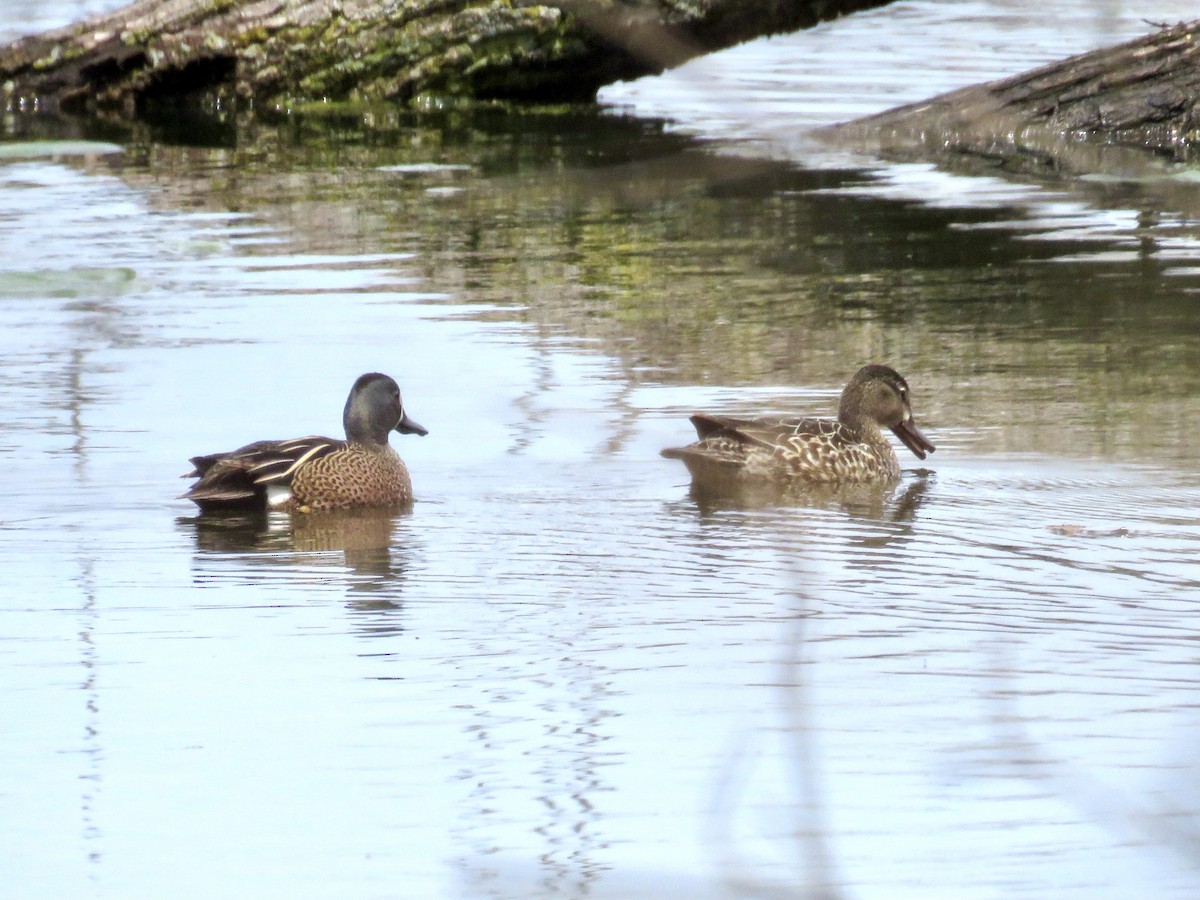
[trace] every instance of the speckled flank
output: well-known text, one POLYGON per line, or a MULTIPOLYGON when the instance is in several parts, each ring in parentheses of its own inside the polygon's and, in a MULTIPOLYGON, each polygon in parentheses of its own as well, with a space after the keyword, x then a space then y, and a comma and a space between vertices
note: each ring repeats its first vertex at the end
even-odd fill
POLYGON ((358 506, 404 504, 412 500, 412 487, 408 470, 396 451, 389 446, 350 445, 311 461, 296 471, 292 481, 292 499, 289 505, 317 510, 347 508, 358 506))
POLYGON ((876 427, 874 435, 856 436, 834 420, 794 419, 775 422, 746 423, 736 430, 708 436, 686 447, 664 453, 682 459, 695 475, 715 466, 726 468, 725 476, 745 480, 799 480, 817 483, 849 481, 866 481, 899 477, 900 467, 895 452, 876 427))

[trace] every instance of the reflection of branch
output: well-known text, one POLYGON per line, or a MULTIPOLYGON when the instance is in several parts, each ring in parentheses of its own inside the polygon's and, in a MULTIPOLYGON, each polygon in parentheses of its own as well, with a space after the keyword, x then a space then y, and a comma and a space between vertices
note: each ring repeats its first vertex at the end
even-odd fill
POLYGON ((1015 686, 1005 684, 1006 677, 1003 673, 1016 671, 1010 661, 998 661, 993 667, 997 685, 991 696, 992 710, 990 721, 995 734, 993 746, 1007 750, 1009 774, 1013 777, 1034 782, 1039 791, 1045 791, 1048 785, 1062 799, 1079 810, 1091 821, 1107 828, 1121 826, 1136 840, 1152 840, 1176 854, 1191 868, 1200 871, 1200 827, 1185 824, 1168 809, 1152 810, 1139 805, 1129 794, 1120 792, 1076 767, 1051 759, 1044 748, 1030 736, 1024 725, 1026 719, 1017 708, 1018 691, 1015 686))
POLYGON ((71 352, 68 370, 69 389, 68 396, 68 406, 70 413, 70 425, 73 438, 72 457, 76 476, 81 486, 87 479, 87 431, 84 427, 82 413, 87 398, 83 386, 83 373, 88 366, 85 352, 75 347, 71 352))
MULTIPOLYGON (((807 618, 810 612, 799 587, 795 593, 797 601, 791 612, 791 631, 780 661, 779 687, 784 693, 782 705, 784 738, 792 738, 786 756, 793 767, 797 818, 795 837, 800 850, 797 867, 805 882, 799 891, 794 883, 780 884, 753 877, 754 863, 739 856, 732 826, 739 798, 753 777, 752 745, 760 732, 742 733, 728 755, 723 771, 716 777, 717 789, 710 818, 716 826, 709 842, 723 854, 724 882, 741 896, 814 900, 836 900, 843 896, 835 857, 829 842, 833 832, 826 815, 827 805, 823 789, 824 784, 815 737, 818 729, 810 714, 813 708, 805 680, 812 667, 805 655, 807 618)), ((797 585, 801 584, 799 567, 792 572, 797 585)))
POLYGON ((82 834, 86 845, 92 847, 87 857, 91 863, 99 863, 101 856, 96 843, 103 835, 97 821, 96 809, 103 782, 104 747, 101 738, 100 693, 97 679, 101 661, 95 632, 97 620, 94 559, 84 553, 79 559, 81 570, 79 579, 83 590, 82 618, 83 624, 79 632, 81 662, 87 674, 81 686, 85 699, 83 756, 88 764, 78 777, 82 786, 80 799, 82 834))
POLYGON ((808 882, 813 898, 835 898, 841 896, 835 858, 830 846, 831 828, 826 816, 827 806, 823 792, 824 782, 815 740, 818 730, 811 717, 812 704, 806 681, 807 673, 812 670, 805 657, 807 619, 810 612, 804 592, 800 588, 801 574, 798 568, 792 574, 797 587, 792 632, 782 664, 784 677, 780 680, 787 692, 788 731, 794 738, 791 759, 794 765, 801 812, 805 817, 796 836, 802 851, 802 858, 808 866, 808 882))
POLYGON ((533 386, 513 399, 512 405, 524 415, 521 426, 515 430, 511 445, 506 449, 507 454, 517 456, 525 454, 536 440, 544 436, 544 423, 548 415, 544 408, 539 408, 536 401, 551 392, 556 384, 553 365, 553 350, 543 339, 538 329, 533 334, 531 343, 536 355, 533 364, 535 374, 533 386))

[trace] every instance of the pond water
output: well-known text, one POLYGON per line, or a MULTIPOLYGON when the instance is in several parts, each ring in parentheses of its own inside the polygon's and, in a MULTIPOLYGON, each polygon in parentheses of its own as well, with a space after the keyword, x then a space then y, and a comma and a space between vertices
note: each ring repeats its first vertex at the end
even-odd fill
MULTIPOLYGON (((1183 19, 1187 4, 1066 3, 1055 18, 1033 3, 905 3, 741 50, 726 106, 698 102, 714 76, 683 97, 678 74, 609 90, 610 109, 301 117, 183 141, 89 124, 33 146, 21 125, 0 148, 0 665, 0 852, 5 896, 583 897, 1192 897, 1200 887, 1200 516, 1200 258, 1197 169, 1164 167, 1156 180, 1036 184, 804 150, 804 128, 989 76, 1037 62, 1137 33, 1139 19, 1183 19), (887 495, 711 503, 691 497, 684 467, 657 452, 690 439, 689 412, 831 414, 844 381, 865 361, 890 362, 910 380, 917 421, 939 450, 922 463, 900 449, 905 476, 887 495), (354 377, 372 369, 395 375, 427 438, 392 436, 412 471, 418 500, 409 514, 203 518, 179 495, 188 457, 260 439, 340 431, 340 409, 354 377)), ((44 4, 32 21, 68 20, 80 6, 44 4)))

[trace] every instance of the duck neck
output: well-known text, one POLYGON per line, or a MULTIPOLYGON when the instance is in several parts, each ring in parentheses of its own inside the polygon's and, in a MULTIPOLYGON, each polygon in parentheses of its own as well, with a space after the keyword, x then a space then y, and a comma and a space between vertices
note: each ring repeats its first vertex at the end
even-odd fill
POLYGON ((872 418, 863 412, 861 389, 856 385, 852 385, 843 392, 839 406, 838 419, 842 426, 849 430, 859 441, 873 446, 890 448, 891 446, 883 434, 879 424, 872 418))
POLYGON ((847 429, 864 440, 870 440, 872 430, 878 435, 878 426, 862 414, 862 396, 858 385, 850 384, 843 392, 840 399, 838 414, 838 421, 847 429))
POLYGON ((380 420, 379 416, 372 416, 370 409, 363 409, 364 404, 355 404, 351 399, 344 408, 343 421, 346 437, 349 442, 362 444, 377 445, 386 445, 388 441, 388 435, 391 429, 388 423, 380 420))

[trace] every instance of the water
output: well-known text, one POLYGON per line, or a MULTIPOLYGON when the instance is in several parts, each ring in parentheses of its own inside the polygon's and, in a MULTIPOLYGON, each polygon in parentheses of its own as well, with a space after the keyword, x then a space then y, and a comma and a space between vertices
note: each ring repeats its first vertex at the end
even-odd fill
MULTIPOLYGON (((5 896, 667 897, 854 896, 1192 897, 1197 889, 1196 669, 1200 482, 1193 442, 1200 401, 1200 327, 1194 178, 1178 169, 1153 182, 1019 183, 874 162, 787 157, 790 138, 717 150, 689 136, 738 138, 682 106, 672 125, 601 113, 379 117, 371 131, 353 118, 248 127, 233 146, 163 144, 147 135, 74 134, 124 145, 14 152, 0 163, 0 636, 0 856, 5 896), (846 377, 865 360, 891 361, 910 379, 918 423, 940 448, 886 496, 787 503, 700 503, 690 497, 683 467, 656 454, 687 439, 689 411, 830 413, 846 377), (187 457, 261 438, 333 431, 352 379, 373 368, 395 375, 428 438, 394 436, 419 495, 411 513, 254 521, 204 520, 178 495, 187 457)), ((1006 62, 987 26, 1019 36, 1045 19, 1017 3, 968 5, 978 53, 961 53, 963 81, 1006 62)), ((783 101, 765 48, 758 77, 737 91, 817 124, 836 106, 824 88, 783 101)), ((936 5, 905 4, 817 29, 817 37, 911 21, 936 5)), ((846 109, 874 103, 855 82, 847 85, 846 109)), ((924 90, 883 69, 898 95, 924 90)), ((937 38, 961 47, 962 26, 937 38)))

